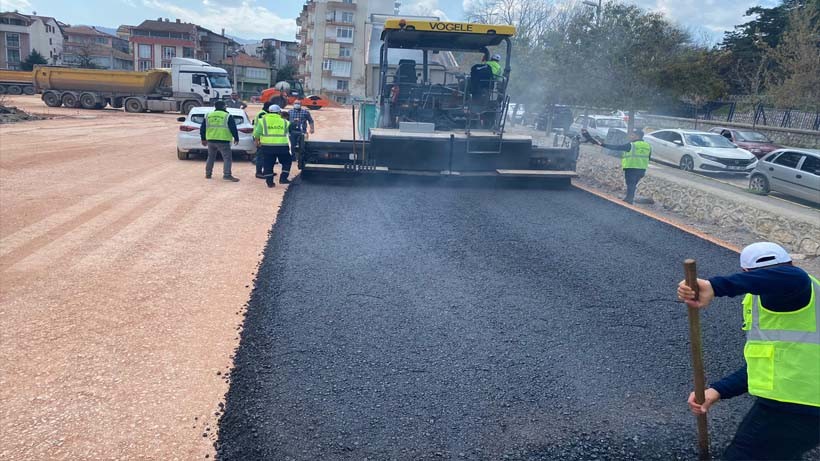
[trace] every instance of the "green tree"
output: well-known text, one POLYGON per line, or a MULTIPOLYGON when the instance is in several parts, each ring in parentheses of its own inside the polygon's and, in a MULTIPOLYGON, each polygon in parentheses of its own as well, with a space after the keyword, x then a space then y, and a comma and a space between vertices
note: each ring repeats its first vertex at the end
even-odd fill
POLYGON ((44 65, 48 63, 44 56, 37 51, 38 50, 33 49, 29 56, 21 63, 22 70, 31 71, 35 65, 44 65))
POLYGON ((296 70, 292 65, 287 65, 278 69, 277 68, 276 77, 276 82, 283 81, 287 81, 294 80, 296 70))
POLYGON ((782 107, 804 108, 811 110, 820 109, 820 20, 820 2, 813 2, 802 7, 791 10, 788 17, 788 26, 779 41, 778 45, 768 50, 768 56, 775 65, 775 69, 767 75, 767 83, 768 93, 775 104, 782 107))

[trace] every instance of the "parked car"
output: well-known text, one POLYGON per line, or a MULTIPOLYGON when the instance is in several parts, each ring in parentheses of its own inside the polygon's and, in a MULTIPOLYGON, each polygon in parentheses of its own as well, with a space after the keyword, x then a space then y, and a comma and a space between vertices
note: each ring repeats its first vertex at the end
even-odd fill
POLYGON ((508 119, 507 121, 517 125, 523 123, 525 115, 525 108, 524 104, 520 103, 510 103, 507 115, 508 119))
POLYGON ((739 173, 746 174, 754 170, 757 164, 757 158, 748 151, 738 147, 721 135, 714 133, 674 129, 654 131, 643 138, 652 146, 652 159, 665 163, 673 164, 686 171, 739 173))
POLYGON ((536 116, 535 123, 537 130, 546 130, 549 118, 550 116, 552 119, 552 126, 553 130, 561 129, 567 132, 573 120, 573 114, 571 108, 567 106, 555 105, 550 113, 550 106, 545 106, 541 112, 536 116))
MULTIPOLYGON (((629 123, 629 115, 626 111, 616 110, 609 115, 620 118, 625 121, 623 122, 629 123)), ((635 116, 635 120, 634 127, 637 129, 641 129, 645 127, 646 123, 644 119, 636 112, 635 116)))
MULTIPOLYGON (((181 122, 177 136, 177 152, 179 160, 187 160, 191 154, 207 154, 207 147, 201 146, 200 127, 208 113, 213 111, 214 107, 193 107, 186 117, 180 117, 176 120, 181 122)), ((252 159, 256 153, 256 147, 252 136, 253 126, 244 110, 232 108, 226 109, 235 121, 239 134, 239 144, 235 145, 231 142, 231 148, 235 159, 237 155, 252 159)))
POLYGON ((774 143, 762 133, 751 130, 719 127, 715 127, 709 130, 710 132, 717 133, 725 137, 740 147, 749 151, 757 157, 761 158, 767 154, 775 150, 784 147, 774 143))
POLYGON ((760 160, 750 177, 749 189, 762 194, 768 194, 771 190, 820 204, 820 150, 783 148, 773 151, 760 160))
POLYGON ((578 135, 584 126, 585 119, 588 119, 588 125, 587 129, 590 135, 602 142, 606 140, 608 132, 611 128, 622 129, 620 130, 627 131, 627 123, 622 119, 617 117, 597 115, 591 115, 587 116, 578 116, 569 128, 567 132, 571 135, 578 135))

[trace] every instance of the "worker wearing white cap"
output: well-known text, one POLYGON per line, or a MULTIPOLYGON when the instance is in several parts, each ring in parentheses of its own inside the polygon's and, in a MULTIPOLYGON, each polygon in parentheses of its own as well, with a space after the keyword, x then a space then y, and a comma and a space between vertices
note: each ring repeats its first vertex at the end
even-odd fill
POLYGON ((769 242, 759 242, 745 247, 740 256, 742 272, 729 276, 698 279, 699 297, 694 301, 694 292, 682 281, 678 287, 678 297, 691 307, 706 308, 715 297, 745 295, 743 302, 743 328, 747 336, 744 351, 746 366, 710 386, 706 391, 704 404, 696 404, 693 392, 688 401, 690 408, 695 414, 705 414, 713 403, 749 392, 758 398, 740 425, 734 438, 721 459, 730 460, 769 459, 785 460, 801 459, 802 455, 820 445, 820 310, 820 281, 793 265, 791 256, 779 245, 769 242))

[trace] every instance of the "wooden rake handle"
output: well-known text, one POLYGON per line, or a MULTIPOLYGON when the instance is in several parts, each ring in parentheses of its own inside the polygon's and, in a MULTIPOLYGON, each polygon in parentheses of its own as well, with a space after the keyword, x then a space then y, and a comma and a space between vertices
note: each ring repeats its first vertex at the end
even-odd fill
MULTIPOLYGON (((699 312, 698 308, 688 307, 688 312, 691 358, 693 372, 695 399, 696 403, 701 404, 705 403, 705 377, 702 354, 701 332, 699 312)), ((699 460, 710 460, 707 418, 707 414, 697 415, 699 460)), ((699 288, 697 282, 697 272, 695 259, 686 259, 684 263, 685 280, 688 287, 695 291, 695 300, 699 295, 699 288)))

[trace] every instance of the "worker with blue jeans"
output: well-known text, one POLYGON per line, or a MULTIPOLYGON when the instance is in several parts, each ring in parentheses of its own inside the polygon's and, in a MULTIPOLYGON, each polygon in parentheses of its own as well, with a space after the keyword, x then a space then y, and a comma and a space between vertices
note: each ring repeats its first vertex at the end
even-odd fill
POLYGON ((699 297, 683 280, 678 287, 678 297, 692 307, 705 309, 715 297, 744 295, 743 329, 747 334, 744 356, 747 365, 730 375, 712 384, 705 392, 705 402, 697 404, 693 392, 687 401, 694 414, 705 414, 713 403, 747 393, 757 397, 754 404, 741 423, 731 443, 724 452, 723 460, 796 460, 820 444, 820 311, 820 281, 792 264, 791 258, 783 248, 771 242, 758 242, 743 249, 740 258, 742 272, 729 276, 698 280, 699 297))

